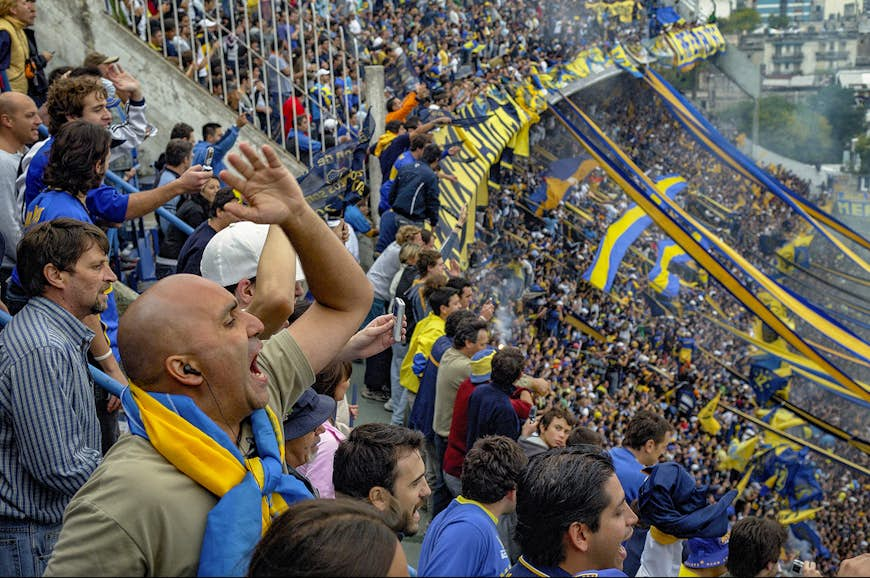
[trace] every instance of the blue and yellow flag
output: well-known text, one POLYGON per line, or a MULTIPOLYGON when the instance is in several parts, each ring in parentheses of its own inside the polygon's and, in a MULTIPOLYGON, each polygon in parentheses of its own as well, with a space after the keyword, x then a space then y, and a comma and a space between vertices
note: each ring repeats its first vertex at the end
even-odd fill
POLYGON ((695 347, 695 339, 690 336, 681 336, 678 341, 679 346, 678 353, 678 358, 681 364, 692 364, 695 347))
POLYGON ((664 195, 659 195, 649 177, 597 127, 587 115, 568 99, 564 101, 577 112, 590 136, 577 129, 557 108, 553 109, 554 114, 633 200, 652 216, 660 227, 692 256, 694 260, 720 282, 741 302, 799 351, 817 363, 846 388, 863 399, 870 400, 870 389, 859 384, 819 353, 761 303, 752 288, 747 287, 744 280, 726 267, 709 251, 705 250, 691 235, 698 231, 741 272, 741 276, 751 279, 773 295, 795 313, 814 325, 856 355, 866 360, 870 358, 870 345, 823 317, 805 303, 788 293, 729 246, 716 237, 703 225, 664 195))
MULTIPOLYGON (((606 292, 610 291, 618 269, 626 252, 631 245, 652 222, 641 207, 633 205, 627 209, 625 214, 609 226, 600 244, 594 259, 589 269, 584 274, 582 278, 594 286, 606 292)), ((672 199, 687 187, 686 181, 678 175, 669 175, 658 180, 656 184, 660 192, 672 199)))
POLYGON ((783 367, 781 359, 773 354, 766 353, 754 357, 750 365, 749 380, 755 394, 757 403, 761 406, 765 406, 774 394, 787 387, 791 369, 787 366, 783 367))
POLYGON ((650 284, 655 291, 665 296, 672 299, 678 296, 680 284, 680 280, 678 276, 670 271, 670 265, 686 262, 691 260, 684 250, 671 239, 664 239, 658 243, 658 254, 656 262, 649 275, 650 284))
POLYGON ((541 216, 545 210, 550 210, 556 208, 562 200, 569 189, 582 181, 597 165, 590 157, 584 155, 580 157, 559 159, 550 164, 544 176, 544 182, 528 197, 528 206, 534 211, 536 215, 541 216))
POLYGON ((666 106, 696 140, 724 163, 748 179, 771 192, 787 204, 799 215, 855 263, 864 271, 870 271, 870 266, 859 256, 832 234, 831 229, 866 249, 870 249, 870 241, 811 202, 784 185, 774 177, 761 169, 719 133, 717 129, 684 97, 672 86, 648 66, 644 77, 648 83, 662 98, 666 106))
POLYGON ((735 438, 731 439, 727 452, 727 457, 721 464, 724 469, 733 469, 739 472, 743 472, 754 455, 760 439, 756 434, 743 441, 739 441, 735 438))
POLYGON ((718 392, 714 398, 709 402, 699 411, 698 416, 699 423, 702 430, 707 433, 714 436, 718 434, 721 430, 721 426, 714 416, 721 396, 721 392, 718 392))
POLYGON ((791 530, 797 539, 808 542, 815 548, 819 557, 826 559, 831 558, 831 552, 823 544, 820 536, 814 527, 814 523, 804 520, 791 525, 791 530))
POLYGON ((612 60, 618 67, 627 72, 636 78, 642 78, 643 76, 632 59, 626 52, 621 44, 617 43, 610 51, 610 56, 612 60))
POLYGON ((798 235, 792 240, 776 251, 777 258, 777 269, 781 272, 786 274, 791 273, 794 269, 795 264, 805 267, 810 266, 809 247, 814 237, 813 233, 804 233, 798 235))

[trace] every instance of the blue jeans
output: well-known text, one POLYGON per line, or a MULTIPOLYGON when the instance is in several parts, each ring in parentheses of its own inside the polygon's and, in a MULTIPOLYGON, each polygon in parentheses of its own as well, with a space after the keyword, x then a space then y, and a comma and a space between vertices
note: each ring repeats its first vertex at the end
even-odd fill
POLYGON ((390 373, 390 389, 391 397, 390 402, 392 407, 396 408, 400 401, 402 393, 404 389, 400 382, 400 372, 402 364, 408 349, 408 344, 394 343, 392 346, 392 357, 390 373))
POLYGON ((43 524, 0 517, 0 575, 7 576, 42 576, 45 570, 61 529, 61 524, 43 524))
POLYGON ((446 487, 450 493, 454 498, 460 495, 462 487, 461 484, 461 479, 454 476, 442 470, 443 479, 446 487))
POLYGON ((433 518, 447 507, 454 497, 449 490, 444 480, 443 461, 447 446, 447 439, 434 432, 432 434, 432 444, 435 455, 427 456, 427 464, 431 461, 433 462, 434 472, 433 481, 430 485, 433 506, 430 512, 433 518))
POLYGON ((407 426, 406 420, 406 416, 410 416, 410 410, 412 407, 416 397, 416 395, 406 388, 402 387, 401 395, 398 404, 393 406, 393 410, 391 420, 391 425, 407 426))

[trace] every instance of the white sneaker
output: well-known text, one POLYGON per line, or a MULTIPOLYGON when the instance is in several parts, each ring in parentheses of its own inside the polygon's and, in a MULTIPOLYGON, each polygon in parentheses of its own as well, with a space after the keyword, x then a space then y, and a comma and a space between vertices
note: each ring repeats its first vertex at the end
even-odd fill
POLYGON ((393 411, 392 401, 391 399, 387 401, 386 401, 383 406, 386 411, 391 412, 393 411))

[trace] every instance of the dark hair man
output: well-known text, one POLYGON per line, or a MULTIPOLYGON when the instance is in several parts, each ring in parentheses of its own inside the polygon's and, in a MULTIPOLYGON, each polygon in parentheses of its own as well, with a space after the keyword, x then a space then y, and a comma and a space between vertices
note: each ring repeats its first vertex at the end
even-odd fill
POLYGON ((555 447, 565 447, 569 436, 576 422, 575 416, 568 410, 561 407, 555 407, 546 411, 534 425, 534 433, 520 438, 519 443, 527 456, 531 457, 555 447))
POLYGON ((179 253, 176 272, 201 275, 200 266, 203 253, 209 241, 219 232, 237 220, 233 214, 224 210, 225 204, 238 201, 231 187, 222 187, 216 194, 209 208, 209 218, 195 229, 185 241, 179 253))
MULTIPOLYGON (((637 499, 640 487, 648 476, 643 470, 656 464, 670 442, 673 428, 665 418, 652 412, 643 410, 635 414, 626 427, 622 446, 610 450, 617 476, 626 495, 626 499, 630 505, 637 499)), ((648 530, 638 528, 627 545, 628 557, 624 565, 628 575, 636 575, 648 530)))
POLYGON ((736 522, 731 529, 728 559, 726 564, 729 574, 733 576, 776 576, 779 570, 779 564, 780 556, 788 537, 785 528, 774 519, 752 516, 748 516, 736 522))
POLYGON ((629 537, 638 518, 628 505, 608 453, 577 447, 550 450, 533 458, 518 482, 517 507, 518 523, 516 537, 523 552, 507 576, 558 576, 597 572, 597 576, 626 576, 621 570, 626 553, 621 543, 629 537))
POLYGON ((450 503, 448 507, 433 519, 426 532, 421 551, 419 572, 421 576, 503 576, 511 564, 497 529, 498 520, 502 515, 515 512, 517 483, 527 463, 526 456, 514 441, 503 436, 488 436, 478 440, 465 457, 462 475, 462 493, 450 503))
MULTIPOLYGON (((185 139, 171 139, 167 144, 163 156, 164 164, 158 179, 158 186, 166 185, 180 178, 183 173, 191 167, 193 145, 185 139)), ((158 280, 174 272, 177 264, 177 255, 183 240, 179 241, 177 235, 173 237, 172 232, 176 228, 166 219, 162 219, 158 217, 159 228, 161 233, 160 250, 156 260, 156 272, 158 280)), ((173 215, 177 215, 177 208, 183 196, 178 195, 165 202, 162 206, 166 211, 173 215)))
POLYGON ((431 492, 425 478, 425 467, 423 459, 423 434, 407 428, 388 424, 370 423, 355 427, 346 440, 341 442, 334 456, 333 481, 336 493, 367 501, 387 516, 388 525, 401 537, 415 535, 419 529, 420 516, 419 510, 431 492))
MULTIPOLYGON (((97 189, 107 169, 111 135, 101 127, 82 119, 65 124, 56 135, 58 149, 52 149, 50 160, 45 172, 45 183, 48 187, 27 206, 25 229, 40 223, 64 217, 71 218, 87 223, 93 223, 92 218, 85 205, 88 192, 97 189)), ((117 347, 118 313, 114 293, 109 287, 107 298, 107 305, 99 316, 89 316, 84 321, 97 337, 92 340, 90 350, 94 362, 120 383, 126 383, 126 378, 119 367, 117 347)), ((102 451, 106 453, 119 435, 117 410, 120 406, 119 400, 101 388, 95 386, 94 395, 103 436, 102 451)), ((37 292, 25 286, 17 268, 11 274, 7 295, 10 311, 16 313, 37 292)))
POLYGON ((0 440, 0 460, 3 482, 0 486, 0 540, 15 546, 0 549, 0 567, 6 575, 36 576, 42 574, 59 532, 66 505, 99 464, 101 457, 101 432, 96 413, 92 381, 85 356, 95 333, 82 321, 107 308, 107 290, 116 279, 108 264, 108 239, 95 225, 68 218, 61 218, 36 225, 26 232, 18 246, 18 268, 21 281, 32 298, 0 334, 0 440))
POLYGON ((238 114, 235 124, 226 133, 218 123, 207 123, 202 126, 202 140, 196 143, 193 148, 193 163, 200 166, 205 162, 208 148, 213 148, 213 157, 211 165, 215 175, 219 175, 224 166, 223 158, 232 148, 236 141, 240 129, 247 124, 247 117, 243 114, 238 114))
POLYGON ((525 360, 521 351, 515 347, 504 347, 496 352, 492 360, 491 383, 486 383, 476 387, 469 399, 467 412, 468 428, 466 438, 467 447, 472 447, 476 440, 487 435, 503 435, 516 441, 520 434, 520 423, 510 399, 516 381, 520 378, 525 360))

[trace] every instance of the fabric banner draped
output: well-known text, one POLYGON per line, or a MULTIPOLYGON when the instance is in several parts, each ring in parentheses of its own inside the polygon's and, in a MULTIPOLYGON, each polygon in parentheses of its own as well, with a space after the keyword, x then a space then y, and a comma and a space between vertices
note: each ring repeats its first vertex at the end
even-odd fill
MULTIPOLYGON (((651 218, 647 216, 642 207, 633 204, 623 215, 608 227, 590 267, 583 275, 583 279, 605 292, 609 292, 616 277, 616 273, 629 247, 652 222, 651 218)), ((678 175, 670 175, 660 179, 656 185, 657 190, 668 198, 672 198, 686 188, 686 181, 678 175)))
POLYGON ((817 351, 783 321, 769 310, 757 296, 757 288, 751 288, 744 283, 743 278, 750 279, 770 293, 789 308, 795 315, 801 317, 854 354, 865 359, 870 358, 870 346, 822 318, 815 310, 793 297, 738 254, 665 196, 657 195, 654 183, 580 110, 566 97, 565 102, 574 109, 584 126, 593 136, 588 136, 581 131, 554 106, 553 111, 556 116, 607 172, 644 211, 702 267, 728 290, 732 295, 798 351, 817 364, 840 384, 861 399, 870 401, 870 387, 860 385, 817 351), (740 277, 722 264, 691 235, 697 232, 709 240, 714 248, 741 269, 740 277))

